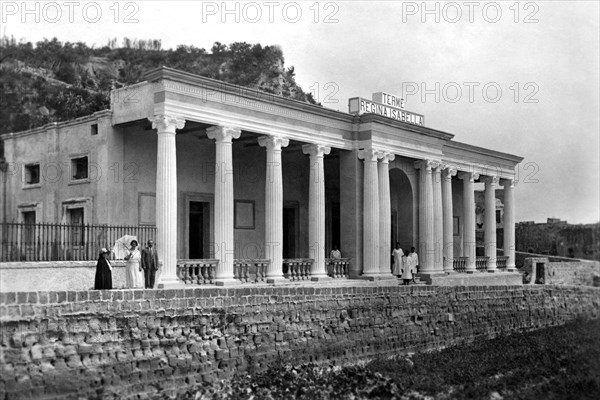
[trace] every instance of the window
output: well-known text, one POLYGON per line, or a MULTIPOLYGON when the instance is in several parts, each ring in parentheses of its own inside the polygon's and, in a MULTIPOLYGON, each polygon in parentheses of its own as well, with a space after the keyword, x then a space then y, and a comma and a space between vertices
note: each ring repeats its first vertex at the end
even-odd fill
POLYGON ((38 164, 28 164, 30 165, 25 165, 25 184, 28 185, 32 185, 39 184, 40 182, 40 165, 38 164))
POLYGON ((84 245, 84 208, 72 208, 68 210, 68 220, 70 235, 71 244, 76 245, 84 245))
POLYGON ((97 135, 98 133, 98 124, 92 124, 91 127, 91 135, 97 135))
POLYGON ((498 224, 502 222, 501 219, 501 210, 496 210, 496 223, 498 224))
POLYGON ((79 157, 71 159, 71 180, 80 180, 88 178, 88 159, 87 155, 82 157, 79 157))
POLYGON ((25 211, 22 213, 24 226, 23 227, 23 241, 25 245, 33 245, 35 241, 35 233, 36 215, 36 211, 25 211))

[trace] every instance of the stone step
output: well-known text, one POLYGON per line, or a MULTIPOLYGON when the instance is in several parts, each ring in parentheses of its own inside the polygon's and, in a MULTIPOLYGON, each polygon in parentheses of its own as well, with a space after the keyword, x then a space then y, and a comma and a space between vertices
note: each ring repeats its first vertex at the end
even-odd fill
MULTIPOLYGON (((423 286, 427 285, 427 282, 424 281, 419 278, 420 277, 415 276, 414 279, 414 281, 410 281, 410 285, 413 286, 417 285, 419 286, 423 286)), ((398 279, 398 280, 401 286, 403 284, 403 280, 402 279, 398 279)))

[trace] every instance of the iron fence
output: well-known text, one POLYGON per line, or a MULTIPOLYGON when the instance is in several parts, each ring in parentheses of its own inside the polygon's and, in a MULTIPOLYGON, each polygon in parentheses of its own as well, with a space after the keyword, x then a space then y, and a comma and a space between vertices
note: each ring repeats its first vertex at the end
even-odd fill
POLYGON ((141 246, 150 239, 155 240, 156 232, 156 226, 99 225, 85 224, 74 225, 66 224, 40 223, 31 224, 27 223, 5 223, 0 223, 0 262, 19 261, 84 261, 97 259, 100 248, 105 247, 111 250, 117 239, 126 235, 132 235, 137 236, 138 241, 141 246))

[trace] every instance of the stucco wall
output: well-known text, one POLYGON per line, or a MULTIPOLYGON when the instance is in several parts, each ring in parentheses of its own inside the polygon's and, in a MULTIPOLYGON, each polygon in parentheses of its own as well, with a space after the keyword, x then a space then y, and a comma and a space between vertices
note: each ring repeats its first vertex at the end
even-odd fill
POLYGON ((550 262, 546 274, 546 284, 552 284, 575 285, 596 286, 600 286, 600 262, 550 262))
MULTIPOLYGON (((84 290, 93 289, 95 280, 96 261, 54 261, 50 262, 3 262, 0 266, 0 292, 32 291, 49 290, 84 290)), ((115 289, 125 287, 125 269, 123 261, 112 261, 112 282, 115 289)))
POLYGON ((86 224, 105 222, 105 217, 111 204, 107 202, 108 184, 118 186, 120 178, 115 178, 110 166, 122 161, 109 154, 107 144, 114 135, 115 131, 111 125, 111 114, 105 111, 61 125, 58 128, 50 124, 5 141, 5 157, 10 166, 7 175, 7 187, 9 195, 6 206, 6 221, 20 221, 20 213, 24 207, 38 204, 35 222, 61 222, 64 215, 63 202, 76 199, 87 199, 89 207, 84 216, 86 224), (75 156, 88 156, 89 172, 88 178, 74 183, 71 179, 71 168, 70 159, 75 156), (25 185, 24 164, 40 163, 40 183, 35 185, 25 185), (91 135, 91 124, 98 124, 98 135, 91 135))
POLYGON ((578 286, 600 286, 600 262, 596 261, 549 261, 549 259, 544 257, 529 257, 525 259, 524 265, 520 270, 521 274, 526 274, 525 279, 531 284, 573 285, 578 286), (540 266, 538 270, 538 263, 540 266))
POLYGON ((182 391, 189 385, 226 377, 252 366, 260 368, 278 356, 288 356, 296 362, 343 361, 363 359, 395 350, 408 351, 431 349, 469 341, 477 337, 491 338, 500 334, 559 325, 580 316, 597 318, 600 307, 600 289, 562 286, 428 287, 377 286, 361 282, 360 286, 330 287, 256 287, 215 289, 92 291, 0 293, 0 320, 2 324, 0 340, 0 398, 45 398, 58 395, 75 397, 142 398, 160 391, 182 391))

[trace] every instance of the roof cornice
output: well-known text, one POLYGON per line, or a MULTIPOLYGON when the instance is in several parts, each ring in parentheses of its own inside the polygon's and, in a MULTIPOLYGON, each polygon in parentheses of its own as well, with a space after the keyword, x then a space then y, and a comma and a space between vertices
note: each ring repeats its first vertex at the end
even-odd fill
POLYGON ((251 88, 233 84, 191 73, 163 66, 147 72, 143 77, 147 82, 154 82, 162 80, 172 81, 195 86, 200 86, 209 90, 215 90, 236 96, 244 97, 256 101, 273 104, 319 115, 324 117, 337 119, 349 123, 353 122, 353 116, 350 114, 301 101, 289 98, 251 88))
POLYGON ((449 141, 446 143, 444 143, 444 147, 446 147, 454 149, 467 151, 473 153, 479 154, 500 159, 504 159, 512 163, 518 164, 524 159, 523 157, 506 153, 501 152, 464 143, 460 142, 453 141, 449 141))
POLYGON ((106 109, 95 112, 92 114, 65 121, 53 122, 46 124, 42 126, 23 131, 5 133, 0 135, 0 140, 7 140, 16 137, 28 136, 43 133, 50 129, 59 129, 82 123, 93 121, 103 117, 107 117, 112 115, 112 110, 106 109))

